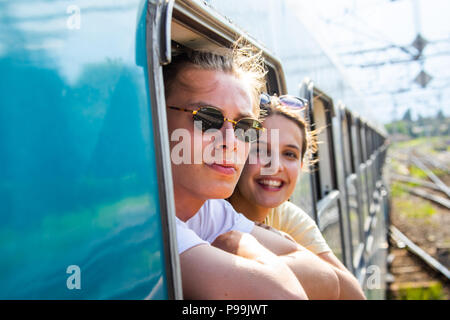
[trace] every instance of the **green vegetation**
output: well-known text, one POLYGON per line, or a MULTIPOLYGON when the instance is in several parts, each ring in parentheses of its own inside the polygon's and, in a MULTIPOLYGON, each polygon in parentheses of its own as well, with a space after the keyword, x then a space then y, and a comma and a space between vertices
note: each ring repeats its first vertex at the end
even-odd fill
POLYGON ((435 137, 430 138, 426 137, 421 137, 423 138, 418 138, 405 141, 399 142, 393 145, 393 148, 405 149, 406 148, 413 148, 419 146, 420 146, 426 143, 429 144, 432 139, 434 140, 437 138, 435 137))
POLYGON ((430 283, 426 286, 406 286, 399 288, 398 293, 400 299, 403 300, 445 300, 446 298, 443 292, 442 285, 440 282, 435 281, 430 283))
POLYGON ((395 200, 396 207, 399 212, 404 216, 412 218, 428 218, 436 213, 436 209, 428 202, 423 202, 419 203, 412 201, 406 197, 402 197, 395 200))
POLYGON ((410 139, 403 141, 396 142, 391 145, 391 149, 397 150, 414 148, 416 150, 429 155, 438 153, 449 149, 450 136, 446 136, 424 137, 410 139))
POLYGON ((412 165, 409 167, 410 175, 413 177, 425 180, 426 178, 427 180, 427 174, 421 169, 413 165, 412 165))
POLYGON ((385 125, 386 130, 391 134, 398 134, 412 138, 425 137, 448 135, 450 134, 450 117, 446 117, 440 109, 435 116, 429 117, 423 117, 419 114, 416 120, 412 120, 411 109, 408 109, 403 116, 401 120, 397 120, 385 125))
POLYGON ((401 215, 411 218, 421 218, 426 219, 430 217, 436 213, 436 209, 427 201, 421 202, 414 201, 404 189, 404 184, 400 182, 395 182, 391 184, 391 197, 393 201, 397 211, 401 213, 401 215))
POLYGON ((441 177, 445 176, 447 173, 446 171, 438 169, 433 169, 431 170, 436 176, 441 177))
POLYGON ((391 185, 391 198, 395 198, 400 197, 406 193, 401 183, 397 182, 393 182, 391 185))

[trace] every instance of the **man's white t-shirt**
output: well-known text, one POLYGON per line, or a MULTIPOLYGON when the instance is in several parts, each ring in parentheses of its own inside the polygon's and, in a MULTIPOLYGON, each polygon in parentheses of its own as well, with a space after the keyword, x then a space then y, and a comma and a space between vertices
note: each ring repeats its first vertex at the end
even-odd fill
POLYGON ((222 199, 211 199, 206 201, 197 213, 188 220, 184 222, 176 217, 176 222, 178 249, 179 254, 195 246, 202 244, 210 244, 220 235, 232 230, 240 231, 246 233, 251 233, 254 227, 254 222, 248 219, 243 215, 236 212, 230 203, 222 199))

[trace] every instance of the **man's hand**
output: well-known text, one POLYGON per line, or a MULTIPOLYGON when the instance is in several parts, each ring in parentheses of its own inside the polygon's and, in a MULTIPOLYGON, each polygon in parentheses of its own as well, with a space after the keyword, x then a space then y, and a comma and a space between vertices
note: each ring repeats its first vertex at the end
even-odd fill
POLYGON ((275 233, 287 239, 296 243, 295 239, 293 237, 286 233, 282 231, 276 229, 263 223, 259 222, 255 222, 255 225, 267 230, 275 233))

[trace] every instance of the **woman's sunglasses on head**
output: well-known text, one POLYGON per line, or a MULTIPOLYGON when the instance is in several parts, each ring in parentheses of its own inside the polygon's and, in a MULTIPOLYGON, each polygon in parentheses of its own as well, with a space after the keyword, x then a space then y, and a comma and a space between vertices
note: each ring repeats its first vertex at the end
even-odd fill
POLYGON ((236 121, 225 117, 220 109, 210 106, 202 106, 195 110, 191 110, 173 106, 168 106, 170 109, 192 113, 194 122, 197 128, 204 132, 210 129, 220 130, 226 121, 232 123, 235 134, 238 139, 245 142, 256 142, 263 129, 261 122, 252 118, 243 118, 236 121))
MULTIPOLYGON (((289 95, 283 95, 279 97, 275 95, 274 97, 277 98, 280 104, 286 107, 288 107, 297 111, 301 111, 305 108, 307 104, 307 100, 295 96, 289 95)), ((272 99, 271 101, 271 96, 266 93, 262 93, 260 96, 260 106, 264 107, 269 106, 270 106, 272 99)))

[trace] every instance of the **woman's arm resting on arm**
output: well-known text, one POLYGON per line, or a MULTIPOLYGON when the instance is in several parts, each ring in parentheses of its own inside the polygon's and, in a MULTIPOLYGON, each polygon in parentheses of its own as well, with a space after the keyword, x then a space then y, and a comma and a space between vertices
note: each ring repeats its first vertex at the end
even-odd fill
POLYGON ((277 256, 271 253, 250 236, 236 231, 232 231, 218 237, 213 244, 224 249, 206 245, 199 245, 187 250, 180 255, 180 260, 184 295, 186 299, 307 299, 305 292, 293 273, 277 256))

